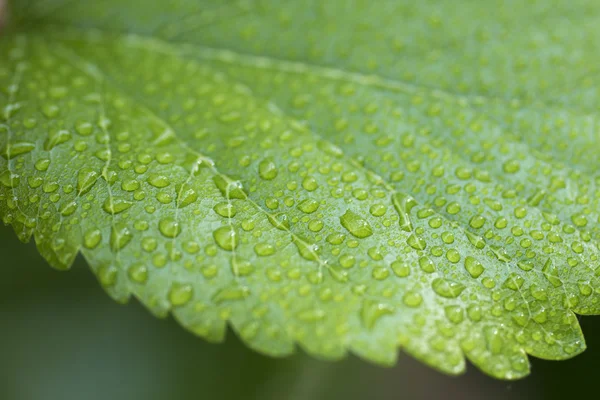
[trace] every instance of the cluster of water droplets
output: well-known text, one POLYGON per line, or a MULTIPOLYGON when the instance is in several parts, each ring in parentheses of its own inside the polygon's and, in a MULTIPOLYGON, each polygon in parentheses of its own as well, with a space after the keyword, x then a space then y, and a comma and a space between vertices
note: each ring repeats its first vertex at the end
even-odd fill
POLYGON ((157 43, 140 39, 96 40, 91 47, 86 36, 61 38, 58 52, 42 38, 2 43, 10 63, 0 69, 0 82, 6 94, 0 129, 0 212, 5 223, 11 223, 23 240, 34 234, 41 252, 55 267, 68 268, 80 247, 108 293, 122 302, 132 293, 159 316, 170 310, 193 332, 216 341, 224 336, 226 320, 254 347, 272 354, 290 354, 296 341, 320 356, 339 358, 349 349, 384 364, 394 361, 397 346, 449 372, 462 370, 464 354, 494 376, 515 377, 528 372, 526 352, 554 359, 580 352, 584 344, 573 311, 597 313, 597 179, 566 166, 560 168, 531 149, 511 128, 544 128, 524 118, 507 127, 488 115, 507 115, 511 110, 501 104, 467 104, 464 98, 411 90, 396 81, 296 63, 279 62, 216 51, 201 63, 176 54, 165 54, 157 43))

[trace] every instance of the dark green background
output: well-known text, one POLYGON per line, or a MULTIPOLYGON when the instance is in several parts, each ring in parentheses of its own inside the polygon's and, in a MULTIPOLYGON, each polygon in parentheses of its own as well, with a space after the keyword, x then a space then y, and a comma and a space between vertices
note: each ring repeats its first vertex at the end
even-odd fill
POLYGON ((172 319, 162 320, 154 318, 135 301, 123 306, 112 301, 102 290, 82 259, 78 259, 71 272, 59 272, 51 269, 38 254, 33 244, 21 244, 8 227, 0 226, 0 262, 3 274, 0 280, 0 400, 85 400, 274 399, 446 399, 563 399, 593 393, 596 387, 597 361, 600 351, 600 317, 580 318, 588 345, 588 351, 572 360, 555 362, 532 359, 532 375, 520 382, 493 381, 470 365, 466 376, 447 377, 402 354, 396 368, 389 369, 377 367, 355 357, 336 363, 315 360, 302 354, 286 359, 267 358, 245 348, 231 331, 225 344, 217 345, 209 344, 180 328, 172 319))

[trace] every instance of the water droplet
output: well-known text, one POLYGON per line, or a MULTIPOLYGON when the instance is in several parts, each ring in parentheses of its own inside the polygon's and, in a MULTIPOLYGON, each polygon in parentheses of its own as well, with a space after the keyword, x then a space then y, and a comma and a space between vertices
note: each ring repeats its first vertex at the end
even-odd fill
POLYGON ((487 327, 485 330, 485 337, 487 349, 493 354, 500 354, 504 346, 504 341, 500 330, 494 327, 487 327))
POLYGON ((212 300, 215 304, 219 305, 225 302, 232 301, 242 300, 246 298, 250 295, 250 288, 243 286, 236 286, 232 287, 224 288, 219 290, 213 295, 212 300))
POLYGON ((138 181, 134 179, 125 179, 121 184, 121 186, 122 190, 126 191, 131 192, 135 191, 139 189, 140 185, 138 181))
POLYGON ((392 195, 392 203, 399 217, 399 224, 402 230, 410 233, 413 229, 412 223, 409 215, 411 211, 417 204, 416 200, 411 196, 400 193, 396 193, 392 195))
POLYGON ((269 256, 274 254, 276 250, 274 246, 268 243, 258 243, 258 244, 254 246, 254 250, 257 255, 261 257, 269 256))
POLYGON ((128 272, 130 279, 138 283, 143 283, 147 281, 148 275, 148 270, 146 266, 144 264, 140 263, 136 263, 129 267, 128 272))
POLYGON ((193 294, 193 290, 191 284, 174 283, 171 288, 168 296, 170 303, 174 306, 182 306, 188 303, 191 299, 193 294))
POLYGON ((459 262, 461 258, 459 253, 457 250, 453 249, 449 249, 446 254, 446 258, 449 259, 447 260, 453 263, 457 263, 459 262))
POLYGON ((228 178, 221 175, 215 175, 213 178, 214 183, 221 192, 224 197, 228 199, 246 199, 247 196, 240 181, 233 181, 228 178))
POLYGON ((102 235, 99 229, 93 229, 85 233, 83 242, 84 246, 88 249, 94 249, 98 246, 102 239, 102 235))
POLYGON ((364 300, 360 313, 361 319, 363 324, 367 329, 371 330, 375 326, 376 322, 380 320, 383 316, 393 314, 395 310, 393 306, 383 303, 371 300, 364 300))
POLYGON ((6 171, 1 174, 0 175, 0 183, 4 186, 8 188, 13 188, 19 185, 20 181, 20 177, 18 174, 12 173, 10 171, 6 171))
POLYGON ((81 121, 76 124, 75 129, 79 135, 84 136, 89 136, 93 131, 93 126, 92 124, 88 122, 81 121))
POLYGON ((280 213, 281 214, 276 214, 274 215, 268 214, 267 217, 270 223, 276 228, 280 230, 285 231, 289 230, 290 226, 290 224, 288 216, 284 214, 280 213))
POLYGON ((446 298, 456 298, 462 293, 465 288, 463 284, 453 281, 442 278, 436 278, 432 283, 432 287, 435 292, 439 295, 446 298))
POLYGON ((162 188, 166 187, 170 185, 170 181, 169 180, 166 176, 162 175, 153 174, 148 177, 147 182, 151 185, 157 188, 162 188))
POLYGON ((110 243, 111 249, 114 251, 118 251, 125 247, 131 240, 133 236, 128 227, 124 225, 120 224, 115 224, 111 230, 110 243))
POLYGON ((469 225, 474 229, 478 229, 482 227, 485 223, 485 218, 479 215, 476 215, 471 218, 469 225))
POLYGON ((531 206, 535 207, 539 206, 542 201, 546 195, 546 191, 542 190, 536 190, 536 192, 530 196, 527 200, 527 203, 531 206))
POLYGON ((390 266, 395 275, 399 277, 406 277, 410 275, 410 268, 407 262, 399 260, 396 260, 390 264, 390 266))
POLYGON ((465 231, 467 238, 472 245, 478 249, 482 249, 486 246, 486 242, 485 241, 482 237, 475 234, 469 231, 465 231))
POLYGON ((555 287, 560 287, 563 283, 559 276, 558 269, 549 257, 542 269, 542 271, 547 280, 555 287))
POLYGON ((425 240, 419 236, 413 233, 407 239, 407 244, 416 250, 423 250, 426 248, 427 244, 425 240))
POLYGON ((387 211, 386 207, 382 204, 375 204, 371 206, 369 212, 374 216, 378 217, 383 216, 386 212, 387 211))
POLYGON ((141 242, 142 247, 146 252, 150 252, 154 251, 157 247, 158 244, 156 239, 152 237, 144 237, 141 242))
POLYGON ((407 306, 413 308, 420 306, 423 300, 421 294, 417 292, 411 291, 409 291, 404 294, 403 299, 403 303, 407 306))
POLYGON ((340 264, 343 268, 351 268, 355 265, 356 259, 353 255, 346 254, 341 256, 340 256, 339 260, 340 264))
POLYGON ((320 250, 319 245, 309 243, 294 236, 293 241, 302 257, 310 261, 315 261, 319 259, 318 254, 320 250))
POLYGON ((472 277, 476 279, 477 278, 484 272, 484 268, 482 264, 477 260, 471 256, 467 256, 464 262, 464 266, 467 271, 472 277))
POLYGON ((218 246, 225 250, 230 251, 234 250, 238 246, 239 242, 238 235, 236 231, 233 227, 227 226, 223 226, 213 231, 213 236, 218 246))
POLYGON ((40 159, 37 161, 36 162, 34 166, 35 166, 36 170, 43 172, 47 171, 51 163, 50 159, 44 158, 45 159, 40 159))
POLYGON ((304 179, 302 183, 303 188, 308 191, 311 192, 317 189, 318 188, 318 184, 315 178, 310 176, 309 176, 305 178, 304 179))
POLYGON ((234 204, 232 204, 228 202, 223 202, 216 204, 213 209, 217 214, 221 216, 226 218, 230 218, 234 217, 237 213, 237 211, 233 205, 234 204))
POLYGON ((348 209, 345 214, 340 217, 340 221, 341 225, 345 228, 354 236, 358 238, 365 238, 371 236, 373 233, 372 229, 368 222, 353 212, 348 209))
POLYGON ((585 215, 579 214, 575 215, 573 215, 571 219, 575 226, 580 227, 585 227, 588 223, 588 221, 585 215))
POLYGON ((309 214, 313 213, 318 210, 319 204, 316 200, 310 199, 306 199, 304 200, 298 204, 298 209, 303 212, 309 214))
POLYGON ((35 149, 35 144, 28 142, 17 142, 13 143, 10 143, 5 146, 0 153, 3 157, 9 160, 16 157, 20 155, 27 154, 35 149))
POLYGON ((165 218, 159 221, 159 230, 161 234, 168 238, 176 238, 181 232, 181 227, 178 221, 173 218, 165 218))
POLYGON ((303 310, 297 313, 296 316, 299 320, 306 322, 313 322, 323 320, 326 316, 326 314, 324 310, 316 308, 308 308, 310 309, 303 310))
POLYGON ((516 273, 511 273, 504 282, 503 287, 516 291, 520 289, 523 285, 525 282, 524 278, 519 275, 516 273))
POLYGON ((134 204, 129 201, 122 198, 117 198, 112 196, 107 198, 103 204, 103 210, 110 214, 118 214, 130 208, 134 204))
POLYGON ((431 259, 425 256, 419 258, 419 265, 421 269, 422 270, 427 273, 432 273, 436 271, 435 265, 431 259))
POLYGON ((79 195, 87 193, 93 186, 99 177, 99 173, 89 168, 82 168, 78 174, 77 184, 77 188, 79 195))
POLYGON ((74 201, 73 201, 66 204, 62 207, 60 211, 61 215, 66 217, 71 215, 77 210, 78 204, 74 201))
POLYGON ((183 208, 193 203, 198 199, 198 195, 194 189, 190 186, 186 184, 180 184, 182 185, 177 185, 176 189, 177 197, 177 208, 183 208))
POLYGON ((510 161, 506 161, 503 165, 503 171, 510 174, 518 172, 520 169, 520 163, 516 160, 508 160, 510 161))
POLYGON ((97 274, 100 284, 104 287, 111 287, 116 283, 118 271, 114 266, 110 265, 106 266, 99 267, 97 274))
POLYGON ((269 159, 265 159, 259 163, 259 174, 261 178, 267 180, 271 180, 277 177, 278 173, 278 170, 276 166, 273 161, 269 159))
POLYGON ((462 307, 454 305, 450 306, 448 306, 444 309, 446 317, 447 317, 449 321, 455 324, 457 324, 461 323, 464 319, 464 312, 462 308, 462 307))
POLYGON ((66 130, 56 130, 49 132, 48 137, 44 145, 44 150, 49 151, 55 147, 66 142, 71 139, 71 133, 66 130))
POLYGON ((383 267, 377 267, 373 269, 372 273, 372 277, 377 280, 385 280, 389 275, 389 271, 387 268, 383 267))

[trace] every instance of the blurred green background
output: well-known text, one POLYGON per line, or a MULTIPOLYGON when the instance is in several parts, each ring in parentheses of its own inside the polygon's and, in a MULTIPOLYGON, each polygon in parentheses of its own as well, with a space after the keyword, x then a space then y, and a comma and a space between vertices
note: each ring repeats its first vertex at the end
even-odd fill
POLYGON ((487 377, 470 365, 466 374, 460 377, 447 377, 402 354, 396 368, 380 368, 353 357, 337 363, 319 361, 302 354, 286 359, 272 359, 248 350, 230 331, 226 343, 219 345, 209 344, 182 329, 171 319, 156 319, 134 300, 126 305, 116 304, 104 293, 82 259, 78 259, 71 272, 59 272, 50 268, 38 254, 33 244, 21 244, 9 228, 0 225, 0 263, 2 270, 0 281, 0 400, 87 400, 272 399, 349 399, 561 399, 594 392, 600 346, 600 317, 580 318, 589 348, 584 354, 567 361, 555 362, 532 359, 532 376, 518 382, 501 382, 487 377))

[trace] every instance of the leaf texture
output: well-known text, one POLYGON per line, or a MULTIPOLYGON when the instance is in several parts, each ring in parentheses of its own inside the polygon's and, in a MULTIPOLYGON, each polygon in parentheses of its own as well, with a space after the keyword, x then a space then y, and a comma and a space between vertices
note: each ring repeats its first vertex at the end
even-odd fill
POLYGON ((528 354, 547 359, 565 359, 583 351, 585 343, 575 314, 600 313, 598 131, 597 110, 598 6, 592 1, 518 1, 460 2, 282 1, 39 1, 14 3, 12 25, 0 40, 0 215, 24 242, 33 236, 42 255, 56 268, 67 269, 80 251, 110 296, 124 303, 132 294, 159 317, 171 312, 183 326, 210 341, 223 340, 227 322, 250 347, 277 357, 292 353, 297 345, 318 357, 337 360, 350 351, 385 366, 395 362, 398 348, 449 374, 464 371, 465 357, 491 376, 513 380, 529 373, 528 354))

